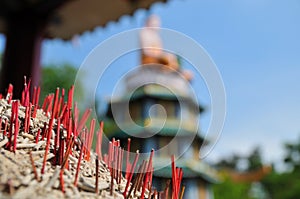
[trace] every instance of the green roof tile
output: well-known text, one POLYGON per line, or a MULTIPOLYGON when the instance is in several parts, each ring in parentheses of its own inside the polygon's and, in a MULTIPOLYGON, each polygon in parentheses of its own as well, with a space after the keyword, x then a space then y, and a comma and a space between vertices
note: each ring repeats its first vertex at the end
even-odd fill
MULTIPOLYGON (((215 171, 208 165, 202 161, 201 160, 187 159, 178 159, 176 162, 176 166, 182 168, 183 170, 183 177, 186 178, 201 178, 206 181, 211 183, 215 183, 219 182, 219 180, 215 171)), ((154 167, 154 176, 158 177, 167 178, 171 178, 172 176, 171 164, 170 160, 161 158, 155 158, 153 163, 154 167), (165 165, 169 165, 168 166, 161 168, 161 167, 165 165), (155 169, 158 168, 160 169, 155 169)))

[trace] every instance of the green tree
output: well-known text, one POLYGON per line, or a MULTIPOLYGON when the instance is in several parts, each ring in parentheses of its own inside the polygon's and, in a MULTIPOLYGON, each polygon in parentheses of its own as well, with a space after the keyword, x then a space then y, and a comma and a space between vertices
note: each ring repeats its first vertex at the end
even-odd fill
MULTIPOLYGON (((43 98, 50 93, 54 93, 57 87, 66 89, 66 94, 68 90, 74 83, 76 77, 77 69, 69 64, 65 64, 61 66, 50 65, 42 67, 41 88, 41 99, 45 99, 43 98)), ((76 86, 74 93, 75 97, 80 100, 80 101, 84 99, 84 92, 82 82, 79 82, 76 86)))
POLYGON ((247 157, 248 165, 248 166, 247 170, 249 171, 256 170, 262 167, 263 166, 262 162, 261 151, 259 147, 255 147, 251 154, 247 157))
POLYGON ((215 199, 252 199, 249 197, 250 183, 237 183, 232 181, 228 178, 225 179, 219 184, 214 185, 213 188, 215 199))
POLYGON ((262 183, 268 192, 271 198, 274 199, 294 199, 299 198, 300 194, 300 185, 299 180, 300 172, 298 171, 287 172, 281 173, 275 171, 265 177, 262 181, 262 183))
POLYGON ((259 147, 255 147, 252 152, 248 155, 244 156, 238 154, 234 154, 230 156, 219 161, 215 166, 220 169, 226 169, 244 171, 251 171, 256 170, 262 167, 262 160, 261 151, 259 147), (246 162, 246 163, 245 167, 241 168, 240 165, 241 161, 246 162))
POLYGON ((221 169, 229 169, 236 170, 238 165, 239 160, 240 162, 241 157, 239 155, 235 154, 232 155, 232 156, 222 159, 214 165, 218 168, 221 169))
POLYGON ((284 145, 286 153, 286 155, 284 159, 284 161, 291 169, 296 170, 300 170, 300 137, 296 142, 292 143, 294 142, 285 143, 284 145))
POLYGON ((276 172, 275 170, 263 179, 262 182, 266 188, 270 195, 272 199, 294 199, 299 198, 300 194, 300 157, 300 138, 294 142, 284 143, 284 147, 286 154, 284 158, 284 164, 291 169, 282 173, 276 172))
MULTIPOLYGON (((230 156, 219 161, 215 166, 220 169, 224 169, 224 176, 226 176, 226 172, 228 172, 228 170, 232 170, 236 172, 246 172, 258 169, 262 167, 262 162, 261 151, 259 147, 255 147, 249 155, 244 155, 234 154, 230 156), (241 166, 242 163, 246 163, 242 167, 241 166)), ((215 199, 252 199, 251 194, 252 182, 234 182, 228 176, 223 179, 221 183, 213 186, 214 193, 215 195, 215 199)))

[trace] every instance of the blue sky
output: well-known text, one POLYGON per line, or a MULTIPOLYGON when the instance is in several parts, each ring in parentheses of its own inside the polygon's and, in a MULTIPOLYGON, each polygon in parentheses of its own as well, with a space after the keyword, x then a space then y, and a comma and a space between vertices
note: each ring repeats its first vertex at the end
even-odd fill
MULTIPOLYGON (((161 18, 163 27, 173 29, 183 33, 192 38, 205 48, 218 67, 222 76, 226 90, 227 98, 227 116, 221 138, 208 158, 213 160, 227 155, 233 152, 242 153, 248 153, 253 146, 260 145, 263 150, 265 161, 279 161, 283 153, 281 144, 285 141, 292 141, 299 137, 300 127, 300 94, 299 90, 300 76, 300 2, 296 0, 283 1, 275 0, 234 0, 220 1, 212 0, 208 1, 200 0, 172 0, 165 4, 157 3, 147 12, 138 10, 133 17, 125 16, 121 18, 119 22, 111 22, 104 28, 100 27, 85 33, 79 37, 80 46, 75 46, 70 42, 58 40, 46 40, 43 45, 42 64, 57 64, 70 63, 79 67, 88 53, 102 41, 117 33, 134 28, 141 27, 149 14, 158 14, 161 18)), ((209 106, 210 99, 203 82, 196 80, 193 86, 197 90, 200 101, 209 106)), ((117 61, 116 65, 123 65, 134 66, 138 63, 137 56, 133 54, 117 61)), ((205 131, 209 121, 209 112, 200 120, 205 131)), ((116 70, 117 75, 107 83, 112 83, 117 80, 119 74, 126 72, 126 67, 119 66, 123 70, 116 70)), ((111 92, 108 87, 101 87, 100 94, 107 96, 111 92)), ((4 39, 0 36, 0 49, 3 49, 4 39)))

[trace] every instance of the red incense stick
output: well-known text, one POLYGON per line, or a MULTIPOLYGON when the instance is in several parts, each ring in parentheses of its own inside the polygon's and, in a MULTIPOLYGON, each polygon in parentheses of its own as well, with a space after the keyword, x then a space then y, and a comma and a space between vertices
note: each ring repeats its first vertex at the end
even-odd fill
POLYGON ((8 91, 7 92, 6 99, 8 102, 8 104, 10 104, 13 96, 13 85, 11 84, 9 84, 8 91))
POLYGON ((41 168, 41 173, 44 174, 46 162, 49 149, 50 145, 50 141, 52 133, 53 124, 54 120, 54 116, 57 106, 59 92, 59 88, 57 88, 56 91, 55 95, 55 99, 52 113, 51 118, 49 122, 49 123, 48 127, 49 125, 47 136, 47 141, 46 146, 45 153, 43 161, 42 170, 41 168))
POLYGON ((95 161, 96 167, 96 174, 95 189, 95 193, 98 194, 99 192, 98 184, 99 176, 99 160, 97 155, 95 160, 96 162, 95 161))
POLYGON ((31 150, 29 153, 30 157, 31 164, 33 169, 34 175, 36 180, 39 181, 40 180, 37 173, 36 166, 35 166, 32 154, 31 150))
POLYGON ((87 109, 84 113, 78 125, 78 126, 77 130, 79 134, 80 133, 86 122, 92 110, 91 109, 87 109))
POLYGON ((177 176, 175 164, 175 157, 173 154, 171 157, 172 174, 172 183, 173 187, 172 192, 172 199, 177 199, 178 197, 176 195, 177 191, 176 187, 177 183, 177 176))
POLYGON ((17 151, 16 150, 17 142, 17 136, 19 132, 19 126, 18 115, 19 105, 19 101, 15 101, 13 104, 13 108, 11 108, 15 110, 13 110, 14 114, 14 124, 15 128, 14 131, 14 141, 13 152, 17 151))
POLYGON ((129 157, 130 159, 130 148, 131 140, 129 137, 127 141, 127 145, 126 160, 126 173, 125 177, 127 180, 129 176, 130 166, 129 157))
POLYGON ((147 185, 150 177, 149 175, 151 174, 152 162, 153 157, 154 153, 154 149, 152 149, 150 155, 149 162, 147 167, 146 174, 143 186, 141 195, 141 199, 144 199, 144 196, 147 185))
POLYGON ((84 147, 82 142, 81 146, 80 153, 77 165, 76 172, 75 176, 74 185, 77 186, 78 178, 79 173, 80 169, 81 160, 83 156, 83 153, 84 147))
POLYGON ((64 182, 63 175, 64 171, 63 167, 60 172, 60 180, 61 190, 64 194, 65 193, 64 182))
POLYGON ((100 127, 98 132, 97 135, 97 140, 96 149, 96 153, 101 161, 102 159, 102 142, 103 130, 103 126, 104 124, 102 120, 100 123, 100 127))
POLYGON ((127 192, 128 187, 131 181, 134 171, 135 167, 139 157, 139 151, 137 150, 134 161, 133 165, 131 169, 131 171, 127 180, 126 186, 124 191, 123 194, 124 198, 126 198, 127 192))

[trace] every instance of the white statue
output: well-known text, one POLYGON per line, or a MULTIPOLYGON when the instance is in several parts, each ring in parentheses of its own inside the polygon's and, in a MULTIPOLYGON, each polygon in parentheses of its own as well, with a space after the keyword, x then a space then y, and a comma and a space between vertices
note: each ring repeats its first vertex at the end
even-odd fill
POLYGON ((193 78, 193 74, 191 71, 185 70, 180 70, 178 61, 176 55, 164 51, 160 35, 159 36, 160 21, 159 17, 155 15, 151 15, 147 20, 145 24, 145 27, 141 30, 140 35, 140 42, 142 50, 142 54, 141 61, 143 66, 147 66, 147 64, 161 64, 164 66, 161 68, 168 70, 174 70, 181 73, 184 77, 186 79, 189 81, 193 78))
POLYGON ((162 64, 166 66, 170 69, 177 70, 178 68, 178 63, 177 58, 175 55, 163 51, 163 47, 161 39, 159 33, 160 21, 159 17, 155 16, 156 15, 151 15, 147 20, 145 26, 141 31, 140 36, 140 40, 142 51, 142 64, 151 64, 155 63, 162 64))

